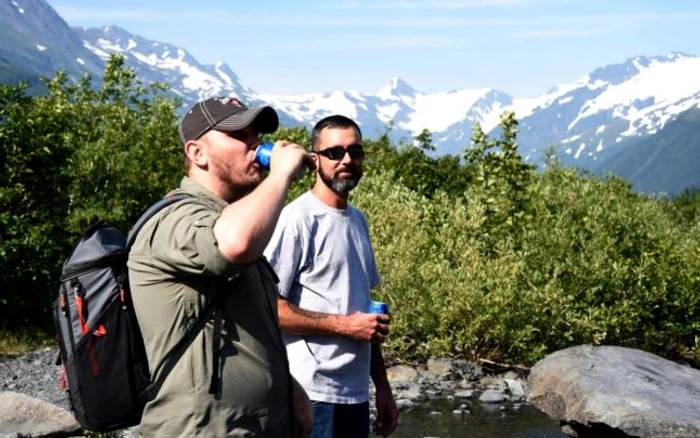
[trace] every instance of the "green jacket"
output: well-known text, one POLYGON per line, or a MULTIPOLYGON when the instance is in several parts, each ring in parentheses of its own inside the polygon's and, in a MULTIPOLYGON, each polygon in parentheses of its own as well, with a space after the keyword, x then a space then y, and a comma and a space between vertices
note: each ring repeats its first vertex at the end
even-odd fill
POLYGON ((221 380, 220 395, 209 394, 213 363, 213 321, 209 322, 179 361, 165 381, 157 397, 146 406, 139 431, 142 437, 241 436, 288 437, 291 433, 291 383, 285 349, 279 330, 276 301, 277 297, 276 276, 263 259, 251 264, 235 265, 228 261, 218 249, 212 227, 227 203, 194 181, 184 177, 178 193, 188 193, 191 197, 167 207, 148 222, 141 230, 130 252, 128 264, 131 288, 137 317, 145 343, 152 379, 157 378, 162 369, 164 357, 177 341, 184 337, 222 279, 240 276, 228 284, 225 296, 219 362, 221 380))

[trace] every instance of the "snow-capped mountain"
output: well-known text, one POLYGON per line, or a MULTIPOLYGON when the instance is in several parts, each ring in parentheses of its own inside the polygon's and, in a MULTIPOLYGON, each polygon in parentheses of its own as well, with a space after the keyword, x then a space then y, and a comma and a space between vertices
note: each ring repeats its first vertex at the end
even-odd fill
POLYGON ((135 68, 143 82, 165 82, 171 85, 174 92, 182 97, 188 104, 211 96, 235 94, 242 99, 248 99, 255 94, 242 84, 234 72, 225 63, 217 63, 213 65, 202 65, 184 49, 165 43, 153 41, 134 35, 116 26, 106 26, 100 29, 92 28, 73 28, 82 39, 84 46, 103 60, 107 60, 111 53, 120 53, 126 55, 127 63, 135 68))
POLYGON ((491 89, 462 89, 430 94, 419 92, 398 77, 392 78, 386 86, 375 92, 365 92, 342 90, 301 95, 275 95, 256 92, 243 84, 230 67, 223 63, 203 65, 181 48, 135 36, 122 29, 110 26, 100 29, 76 29, 88 48, 103 59, 110 53, 119 52, 128 56, 127 62, 149 81, 167 81, 188 106, 202 98, 217 95, 237 95, 247 102, 256 103, 265 102, 279 110, 285 123, 311 126, 320 118, 333 113, 344 114, 358 121, 366 135, 373 136, 392 125, 392 138, 409 141, 424 129, 431 130, 439 154, 461 152, 469 143, 473 126, 477 121, 487 133, 495 128, 503 111, 514 110, 521 124, 519 141, 521 153, 531 161, 538 162, 546 148, 551 145, 557 146, 565 161, 587 167, 624 144, 626 139, 650 136, 683 111, 700 105, 700 82, 694 79, 700 76, 700 57, 674 53, 664 56, 631 58, 622 63, 599 68, 574 83, 559 85, 544 95, 534 98, 515 98, 502 91, 491 89))
MULTIPOLYGON (((426 94, 418 92, 399 78, 394 78, 384 87, 376 93, 366 93, 354 91, 339 91, 291 96, 283 96, 258 93, 245 86, 227 64, 221 62, 211 65, 202 65, 185 50, 165 43, 147 40, 114 26, 108 26, 101 28, 75 28, 76 32, 83 38, 85 47, 104 60, 112 53, 123 53, 126 57, 126 62, 137 69, 138 75, 148 81, 168 82, 175 93, 183 98, 185 108, 203 98, 219 95, 236 95, 247 103, 267 103, 275 107, 282 115, 283 122, 311 127, 318 120, 327 115, 338 113, 344 114, 358 121, 364 132, 371 136, 384 131, 389 123, 393 123, 392 138, 409 140, 426 128, 435 133, 440 134, 452 127, 464 127, 468 133, 474 123, 481 122, 490 129, 497 122, 498 112, 512 101, 511 97, 504 93, 488 89, 477 90, 463 89, 444 93, 426 94)), ((469 141, 468 135, 464 138, 442 135, 434 135, 438 146, 445 146, 441 153, 458 153, 469 141), (463 141, 457 148, 449 147, 459 141, 463 141)))
POLYGON ((283 124, 310 127, 320 118, 333 113, 344 114, 357 120, 366 136, 372 137, 392 126, 391 139, 409 141, 424 129, 431 130, 438 154, 459 153, 469 144, 473 126, 477 121, 487 133, 494 130, 503 111, 514 110, 520 123, 519 141, 521 155, 538 164, 547 146, 554 145, 565 163, 599 169, 606 168, 601 164, 613 156, 631 156, 627 149, 661 131, 681 114, 700 107, 700 57, 679 53, 650 57, 633 57, 621 63, 598 68, 573 83, 558 85, 544 95, 532 98, 514 97, 500 90, 465 88, 437 93, 422 93, 396 76, 377 92, 341 90, 300 95, 272 95, 247 87, 228 65, 222 62, 211 65, 201 64, 183 48, 137 36, 117 27, 71 29, 44 0, 0 0, 0 82, 11 83, 41 75, 51 76, 58 70, 66 70, 73 81, 87 71, 98 81, 109 53, 122 53, 144 83, 167 82, 173 92, 183 99, 183 111, 199 99, 219 95, 235 95, 251 105, 267 103, 278 109, 283 124))
POLYGON ((532 157, 539 156, 548 145, 558 146, 567 162, 586 166, 599 159, 603 159, 630 140, 654 134, 684 111, 700 106, 700 57, 677 53, 672 53, 666 56, 646 57, 634 57, 622 63, 599 68, 572 84, 561 85, 545 95, 535 99, 515 101, 514 108, 521 123, 521 152, 532 157))
POLYGON ((311 125, 321 117, 335 113, 343 114, 357 120, 365 133, 372 136, 384 131, 388 125, 392 124, 392 137, 409 141, 424 129, 430 130, 440 153, 459 153, 465 145, 469 145, 469 135, 465 137, 452 135, 452 131, 465 126, 471 127, 479 121, 489 130, 497 124, 499 110, 512 103, 512 98, 505 93, 490 89, 461 89, 443 93, 427 94, 418 92, 400 78, 396 77, 390 80, 388 84, 375 93, 365 93, 354 91, 339 91, 296 96, 260 95, 262 99, 304 124, 311 125))

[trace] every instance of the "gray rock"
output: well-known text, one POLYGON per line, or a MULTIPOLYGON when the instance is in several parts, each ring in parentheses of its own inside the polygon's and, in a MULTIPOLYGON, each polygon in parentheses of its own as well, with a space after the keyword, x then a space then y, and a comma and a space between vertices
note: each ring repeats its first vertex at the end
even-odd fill
POLYGON ((510 393, 512 399, 517 400, 522 399, 525 395, 525 391, 522 384, 518 380, 512 379, 504 379, 510 393))
POLYGON ((528 380, 528 401, 555 419, 569 423, 580 434, 582 427, 592 428, 599 434, 622 433, 643 438, 700 437, 700 371, 681 365, 642 351, 628 348, 607 346, 595 347, 586 345, 573 347, 553 353, 540 361, 532 368, 528 380))
POLYGON ((452 362, 452 370, 454 374, 463 379, 475 381, 481 379, 484 375, 481 367, 473 362, 461 359, 457 359, 452 362))
POLYGON ((407 366, 399 365, 387 369, 387 378, 393 382, 416 382, 418 379, 418 372, 414 368, 407 366))
POLYGON ((419 385, 413 383, 410 387, 404 390, 397 391, 396 398, 409 399, 415 401, 421 400, 425 397, 419 385))
POLYGON ((432 374, 438 377, 442 378, 451 375, 453 364, 451 360, 444 358, 440 358, 430 357, 427 362, 427 370, 432 374))
POLYGON ((462 398, 471 399, 474 395, 474 391, 472 390, 462 390, 454 392, 454 396, 457 398, 462 398))
POLYGON ((490 389, 483 392, 479 397, 479 401, 483 403, 501 403, 507 400, 507 397, 501 390, 490 389))
POLYGON ((469 380, 464 379, 457 383, 457 385, 458 387, 466 389, 473 389, 474 387, 474 383, 469 381, 469 380))
POLYGON ((397 408, 399 412, 403 411, 408 410, 416 406, 416 404, 414 401, 407 399, 397 399, 396 402, 397 408))
POLYGON ((434 385, 438 382, 438 378, 427 370, 426 369, 418 368, 416 370, 418 374, 418 381, 423 385, 434 385))
POLYGON ((0 391, 10 391, 25 394, 51 403, 68 410, 70 409, 70 403, 66 394, 60 387, 60 367, 55 364, 58 353, 58 348, 45 348, 17 357, 0 356, 0 391))
POLYGON ((430 389, 427 389, 422 392, 430 399, 434 399, 438 398, 442 395, 442 391, 430 389))
POLYGON ((66 410, 44 401, 23 394, 6 391, 0 393, 0 434, 12 434, 25 435, 33 437, 67 436, 77 431, 81 428, 71 413, 66 410))

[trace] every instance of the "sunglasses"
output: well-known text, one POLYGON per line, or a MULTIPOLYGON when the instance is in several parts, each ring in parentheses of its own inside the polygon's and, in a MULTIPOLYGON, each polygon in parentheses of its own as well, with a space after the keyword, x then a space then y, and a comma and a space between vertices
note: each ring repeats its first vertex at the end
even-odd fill
POLYGON ((349 154, 351 159, 356 160, 364 158, 365 154, 362 145, 358 144, 354 144, 345 148, 342 146, 336 146, 317 151, 312 151, 317 154, 321 155, 331 160, 337 161, 342 160, 346 153, 349 154))

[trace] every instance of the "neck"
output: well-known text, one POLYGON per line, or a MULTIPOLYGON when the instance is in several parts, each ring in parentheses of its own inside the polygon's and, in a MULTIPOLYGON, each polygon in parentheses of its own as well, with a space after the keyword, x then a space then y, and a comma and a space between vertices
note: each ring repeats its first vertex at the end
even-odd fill
POLYGON ((243 197, 245 194, 225 183, 208 172, 201 172, 193 171, 187 176, 192 180, 198 183, 214 194, 228 203, 232 203, 243 197))
POLYGON ((332 208, 341 209, 346 209, 348 204, 348 195, 347 193, 343 195, 337 193, 332 190, 318 177, 312 190, 312 194, 319 200, 332 208))

